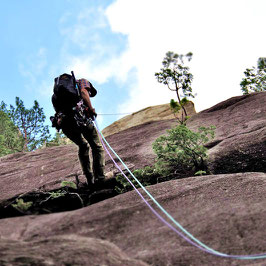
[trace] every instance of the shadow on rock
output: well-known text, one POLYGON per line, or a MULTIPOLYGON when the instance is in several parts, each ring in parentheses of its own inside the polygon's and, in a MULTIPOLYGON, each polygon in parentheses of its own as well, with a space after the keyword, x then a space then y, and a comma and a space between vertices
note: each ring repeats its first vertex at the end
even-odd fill
POLYGON ((109 178, 103 183, 99 186, 95 186, 94 188, 89 187, 85 184, 79 183, 76 188, 65 186, 60 189, 56 189, 48 191, 42 190, 37 190, 14 197, 5 201, 1 202, 0 207, 0 218, 16 217, 17 216, 43 214, 58 212, 69 211, 81 208, 118 195, 116 188, 119 184, 117 182, 115 178, 109 178))

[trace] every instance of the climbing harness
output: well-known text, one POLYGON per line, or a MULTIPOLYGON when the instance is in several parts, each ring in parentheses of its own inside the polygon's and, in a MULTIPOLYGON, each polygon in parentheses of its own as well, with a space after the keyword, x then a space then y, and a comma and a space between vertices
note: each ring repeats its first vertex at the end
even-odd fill
POLYGON ((84 100, 80 100, 74 108, 72 109, 74 113, 74 118, 76 122, 78 127, 84 126, 88 126, 88 125, 93 123, 93 119, 87 116, 86 111, 85 113, 86 107, 83 101, 84 100))
POLYGON ((222 253, 211 248, 206 245, 196 238, 191 234, 170 215, 156 200, 139 181, 112 148, 107 141, 99 129, 96 119, 93 122, 97 131, 98 131, 101 142, 104 148, 108 155, 122 174, 127 180, 141 198, 158 219, 184 239, 192 245, 196 247, 205 252, 218 256, 227 258, 231 258, 244 260, 257 259, 266 259, 266 253, 259 254, 245 255, 233 255, 222 253), (122 164, 129 173, 143 190, 164 214, 180 229, 183 233, 179 231, 172 225, 163 218, 149 203, 125 174, 124 173, 110 153, 107 148, 106 144, 109 148, 122 164))
MULTIPOLYGON (((80 100, 75 107, 72 108, 72 112, 71 115, 74 119, 78 127, 87 126, 93 123, 93 118, 88 117, 86 113, 86 108, 87 108, 84 103, 83 100, 80 100)), ((58 133, 62 127, 61 126, 64 120, 69 114, 67 115, 62 112, 56 112, 55 115, 50 117, 50 119, 52 123, 52 127, 54 127, 57 129, 58 133)))

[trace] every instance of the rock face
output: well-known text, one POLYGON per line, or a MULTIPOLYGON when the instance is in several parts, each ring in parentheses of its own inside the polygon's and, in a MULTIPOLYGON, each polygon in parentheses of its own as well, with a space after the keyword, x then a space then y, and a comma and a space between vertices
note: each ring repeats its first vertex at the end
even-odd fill
POLYGON ((220 103, 195 115, 190 119, 188 121, 188 127, 195 130, 198 127, 203 125, 206 126, 212 125, 216 126, 216 135, 213 142, 209 143, 210 167, 213 173, 232 173, 254 171, 259 171, 266 172, 266 92, 257 93, 235 97, 220 103))
MULTIPOLYGON (((129 128, 140 125, 150 122, 166 120, 181 118, 181 111, 175 115, 170 108, 170 104, 163 104, 161 105, 160 105, 148 107, 132 114, 124 117, 113 123, 104 129, 103 132, 104 135, 107 136, 114 134, 129 128)), ((188 102, 185 106, 188 116, 192 116, 196 113, 193 102, 188 102)))
POLYGON ((39 150, 29 153, 19 153, 13 154, 0 158, 0 201, 24 193, 38 189, 51 189, 60 187, 61 181, 66 180, 75 181, 75 174, 80 172, 79 162, 77 156, 77 148, 73 145, 64 145, 66 146, 55 147, 39 150))
MULTIPOLYGON (((211 108, 194 115, 188 121, 188 127, 195 130, 200 126, 216 125, 215 138, 209 145, 210 162, 210 167, 213 173, 226 173, 252 171, 260 171, 265 172, 266 167, 266 92, 244 96, 234 97, 211 108)), ((60 188, 60 183, 64 180, 75 181, 75 175, 81 175, 80 167, 77 155, 77 147, 73 144, 62 146, 49 148, 35 151, 31 153, 19 153, 10 155, 0 158, 0 201, 36 189, 51 189, 60 188)), ((149 122, 127 129, 107 137, 108 142, 127 164, 133 168, 139 168, 153 164, 155 156, 152 150, 151 145, 157 137, 166 133, 166 130, 177 125, 176 119, 149 122)), ((106 171, 116 171, 111 160, 106 154, 106 171)), ((81 176, 80 178, 85 181, 81 176)))
MULTIPOLYGON (((77 155, 77 147, 73 144, 67 145, 57 146, 35 151, 31 153, 19 153, 13 154, 0 158, 0 201, 24 193, 37 189, 53 189, 60 188, 60 183, 65 180, 70 181, 74 181, 77 174, 81 180, 85 182, 85 178, 82 175, 77 155)), ((154 140, 162 134, 164 134, 166 129, 177 123, 171 110, 168 104, 161 105, 147 108, 124 118, 113 124, 105 129, 105 135, 109 135, 114 132, 122 130, 118 135, 110 136, 106 138, 126 162, 136 168, 140 168, 153 162, 154 156, 151 145, 154 140), (143 122, 147 122, 146 124, 142 125, 143 122), (139 126, 133 127, 135 125, 139 126)), ((106 154, 106 172, 114 170, 113 163, 106 154)), ((190 101, 187 105, 187 112, 191 115, 195 113, 194 104, 190 101)))
MULTIPOLYGON (((265 205, 266 160, 265 156, 266 148, 266 92, 235 97, 192 116, 187 123, 190 128, 195 130, 200 126, 216 125, 216 138, 208 144, 210 159, 210 167, 214 175, 174 180, 147 187, 150 192, 176 220, 203 243, 221 252, 232 254, 256 254, 266 252, 265 222, 266 218, 265 205)), ((41 215, 34 215, 0 219, 0 265, 147 265, 204 265, 266 265, 266 260, 248 261, 219 258, 213 255, 204 253, 189 244, 160 222, 144 204, 134 191, 132 191, 77 210, 41 215)), ((0 204, 21 194, 38 192, 43 193, 52 190, 61 189, 61 181, 75 181, 77 176, 81 182, 86 181, 81 174, 76 145, 66 145, 38 150, 31 153, 17 153, 0 158, 0 204)), ((153 164, 155 156, 152 151, 151 143, 168 129, 177 125, 176 119, 165 120, 162 119, 131 127, 107 137, 109 143, 131 169, 153 164)), ((111 160, 106 156, 106 172, 116 171, 111 160)))
POLYGON ((88 265, 95 266, 99 265, 128 266, 144 266, 148 264, 138 260, 131 259, 115 245, 105 240, 97 239, 88 237, 84 237, 72 234, 64 235, 47 237, 33 241, 21 241, 2 239, 0 241, 0 265, 36 265, 40 266, 45 265, 88 265))
MULTIPOLYGON (((7 265, 2 262, 16 263, 10 265, 18 265, 22 261, 44 262, 38 265, 84 265, 145 265, 133 260, 140 260, 152 265, 222 265, 266 265, 266 260, 238 260, 221 258, 201 251, 185 241, 158 220, 137 195, 135 190, 110 199, 75 211, 36 216, 27 216, 0 220, 0 265, 7 265), (125 264, 127 260, 132 264, 125 264), (131 263, 128 257, 132 258, 131 263)), ((266 214, 265 208, 266 178, 266 173, 241 173, 235 174, 194 177, 161 183, 147 188, 160 204, 187 230, 206 245, 219 251, 230 254, 256 254, 265 252, 266 242, 265 228, 266 214)), ((29 263, 23 265, 34 265, 29 263)))
MULTIPOLYGON (((196 131, 198 127, 212 125, 216 126, 215 135, 215 139, 208 144, 210 160, 209 167, 214 174, 259 171, 266 172, 266 92, 248 95, 234 97, 215 106, 194 115, 188 120, 187 125, 189 128, 196 131)), ((161 135, 166 133, 166 129, 172 128, 177 125, 176 119, 171 119, 145 123, 145 124, 130 128, 110 136, 107 139, 121 157, 128 163, 135 165, 136 169, 152 164, 155 157, 151 146, 155 139, 161 135)))

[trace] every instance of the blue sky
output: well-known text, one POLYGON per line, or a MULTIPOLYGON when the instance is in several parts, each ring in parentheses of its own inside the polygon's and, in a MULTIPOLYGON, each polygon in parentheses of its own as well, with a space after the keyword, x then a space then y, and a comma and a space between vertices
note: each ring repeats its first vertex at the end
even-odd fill
POLYGON ((266 4, 264 0, 200 0, 133 0, 86 0, 47 0, 43 1, 29 0, 1 1, 0 19, 1 49, 0 75, 1 79, 0 99, 9 104, 14 104, 15 97, 19 96, 27 107, 31 107, 35 98, 44 109, 47 118, 54 113, 50 100, 52 93, 54 78, 60 74, 73 70, 78 78, 83 77, 89 79, 98 90, 98 95, 92 100, 98 114, 98 120, 102 129, 122 116, 102 114, 130 113, 152 105, 167 103, 176 96, 154 78, 154 73, 160 69, 162 60, 167 50, 185 54, 190 51, 194 54, 190 67, 194 76, 193 91, 198 94, 194 101, 196 110, 200 111, 230 97, 241 94, 239 83, 243 77, 244 70, 256 65, 258 57, 266 56, 266 38, 264 32, 266 4))

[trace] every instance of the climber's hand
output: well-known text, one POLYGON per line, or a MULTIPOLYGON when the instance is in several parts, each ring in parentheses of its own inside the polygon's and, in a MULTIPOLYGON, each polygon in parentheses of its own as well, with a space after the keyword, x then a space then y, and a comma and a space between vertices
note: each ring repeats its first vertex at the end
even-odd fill
POLYGON ((92 108, 92 109, 86 108, 86 113, 89 118, 95 119, 97 116, 97 114, 94 108, 92 108))

